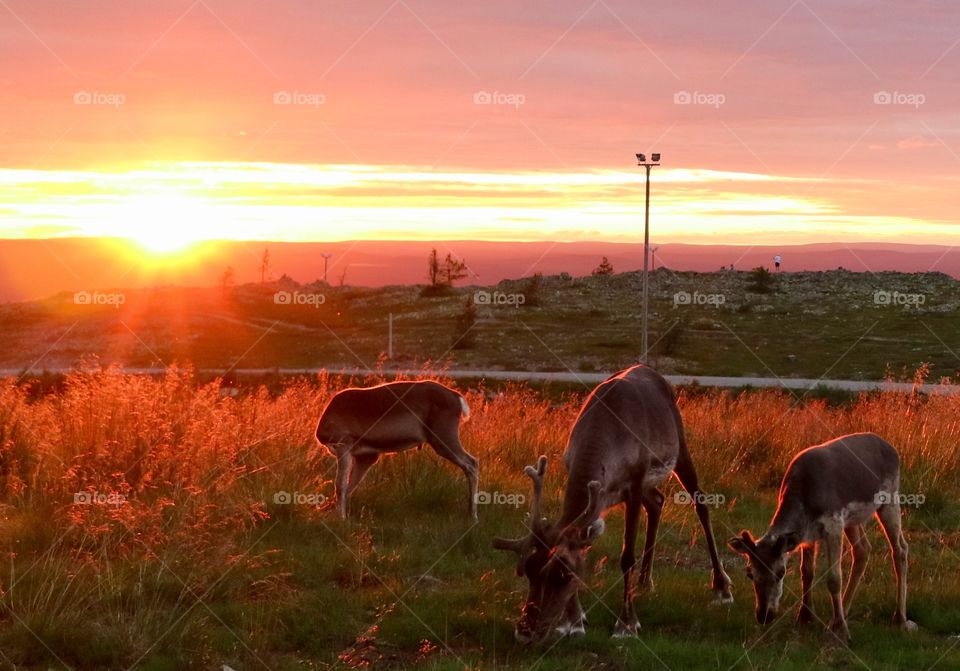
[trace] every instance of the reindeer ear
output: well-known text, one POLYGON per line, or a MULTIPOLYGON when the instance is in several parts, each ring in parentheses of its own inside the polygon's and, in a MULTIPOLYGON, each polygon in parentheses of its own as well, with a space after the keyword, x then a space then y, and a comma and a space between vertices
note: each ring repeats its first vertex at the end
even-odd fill
POLYGON ((585 527, 582 533, 582 539, 588 543, 592 543, 597 538, 605 532, 605 523, 604 518, 600 517, 585 527))
POLYGON ((728 541, 728 547, 734 551, 740 554, 748 555, 755 549, 756 545, 749 531, 743 530, 740 536, 731 537, 728 541))

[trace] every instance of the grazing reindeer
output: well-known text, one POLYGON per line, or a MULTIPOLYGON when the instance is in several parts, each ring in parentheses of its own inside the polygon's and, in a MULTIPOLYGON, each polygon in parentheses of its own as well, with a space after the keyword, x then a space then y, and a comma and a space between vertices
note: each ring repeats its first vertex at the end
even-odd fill
POLYGON ((778 507, 766 535, 755 541, 748 530, 729 540, 729 547, 746 556, 748 577, 753 581, 756 599, 756 620, 763 625, 771 622, 777 615, 789 553, 800 547, 802 594, 798 621, 805 624, 813 618, 810 595, 818 545, 825 544, 828 564, 827 584, 832 600, 833 614, 830 630, 845 642, 850 640, 846 617, 869 558, 870 545, 863 525, 875 514, 890 544, 897 586, 897 608, 893 621, 905 630, 916 630, 916 624, 908 619, 906 613, 908 547, 901 530, 901 515, 899 501, 899 457, 896 449, 873 433, 859 433, 840 437, 800 452, 790 464, 781 484, 778 507), (853 565, 842 599, 842 536, 844 532, 852 545, 853 565))
POLYGON ((403 381, 383 384, 368 388, 350 388, 340 391, 331 399, 321 415, 315 434, 318 442, 326 446, 338 461, 336 488, 338 510, 341 517, 346 519, 349 498, 372 465, 385 453, 396 453, 426 443, 439 455, 461 468, 468 479, 470 516, 476 519, 476 505, 478 460, 463 449, 459 439, 458 430, 461 417, 469 418, 470 410, 464 397, 456 391, 434 381, 403 381))
POLYGON ((585 401, 571 434, 563 460, 568 474, 561 517, 556 524, 548 524, 541 516, 541 504, 547 457, 541 456, 536 467, 527 466, 525 472, 534 481, 529 535, 515 540, 495 539, 493 547, 518 553, 517 574, 529 578, 529 594, 515 629, 515 638, 522 643, 538 642, 553 631, 562 634, 583 634, 585 618, 577 596, 586 562, 586 552, 605 527, 602 512, 624 502, 626 509, 621 565, 624 580, 623 605, 613 636, 634 636, 639 626, 634 613, 632 575, 636 563, 635 548, 641 506, 646 511, 647 525, 639 581, 644 590, 653 590, 652 563, 655 542, 665 496, 656 488, 674 473, 696 504, 696 511, 703 527, 713 570, 713 589, 722 601, 732 601, 731 581, 723 569, 711 529, 709 515, 685 441, 681 417, 668 381, 646 366, 636 366, 612 376, 598 386, 585 401))

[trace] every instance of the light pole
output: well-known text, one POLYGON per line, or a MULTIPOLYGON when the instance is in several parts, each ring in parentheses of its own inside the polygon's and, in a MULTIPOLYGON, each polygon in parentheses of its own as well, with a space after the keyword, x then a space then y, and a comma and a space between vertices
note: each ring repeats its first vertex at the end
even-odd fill
POLYGON ((332 253, 321 253, 321 255, 324 260, 324 284, 329 286, 328 283, 327 276, 328 260, 332 257, 332 253))
POLYGON ((646 167, 646 189, 645 212, 644 245, 643 274, 642 283, 642 341, 641 345, 642 353, 641 361, 646 364, 648 360, 648 268, 649 246, 649 217, 650 195, 650 176, 652 167, 660 165, 661 153, 652 153, 648 163, 644 153, 636 153, 638 165, 646 167))

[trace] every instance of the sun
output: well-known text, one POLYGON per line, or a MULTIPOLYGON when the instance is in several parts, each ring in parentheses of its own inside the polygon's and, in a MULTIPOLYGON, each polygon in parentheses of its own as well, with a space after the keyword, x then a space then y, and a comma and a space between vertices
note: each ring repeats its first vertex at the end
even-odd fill
POLYGON ((154 255, 170 255, 182 252, 198 241, 205 239, 205 227, 209 222, 207 217, 209 206, 200 199, 177 194, 173 195, 160 195, 138 196, 127 198, 123 208, 124 217, 127 221, 123 236, 130 238, 146 251, 154 255))

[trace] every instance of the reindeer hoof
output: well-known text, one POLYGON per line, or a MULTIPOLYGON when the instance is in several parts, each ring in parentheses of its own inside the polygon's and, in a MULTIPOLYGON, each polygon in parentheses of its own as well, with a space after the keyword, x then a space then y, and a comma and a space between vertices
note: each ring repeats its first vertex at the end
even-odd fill
POLYGON ((851 642, 851 638, 848 627, 845 623, 840 624, 832 624, 828 630, 829 641, 835 644, 839 644, 845 646, 851 642))
POLYGON ((635 619, 632 623, 628 624, 618 619, 618 620, 611 638, 619 639, 626 638, 637 638, 640 627, 640 625, 635 619))
POLYGON ((575 637, 585 636, 586 633, 584 625, 581 623, 571 624, 569 628, 568 636, 575 637))
POLYGON ((899 626, 902 631, 911 632, 918 630, 918 625, 914 622, 910 620, 905 621, 900 623, 899 626))
POLYGON ((805 607, 801 607, 797 615, 796 621, 798 625, 808 625, 812 623, 814 619, 813 614, 811 610, 805 607))
POLYGON ((719 590, 714 592, 715 597, 712 603, 716 605, 729 604, 734 604, 734 598, 732 594, 729 590, 719 590))

